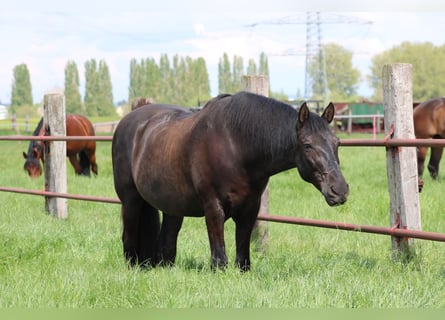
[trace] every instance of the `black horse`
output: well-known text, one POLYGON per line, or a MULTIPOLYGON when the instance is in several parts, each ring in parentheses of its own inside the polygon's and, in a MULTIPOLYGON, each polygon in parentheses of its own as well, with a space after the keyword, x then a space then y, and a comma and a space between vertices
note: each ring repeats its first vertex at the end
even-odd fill
POLYGON ((321 117, 311 112, 304 103, 298 111, 291 106, 266 97, 244 92, 233 95, 221 95, 209 101, 201 111, 192 113, 176 106, 150 104, 132 111, 121 120, 114 134, 112 146, 112 155, 115 189, 122 203, 123 234, 122 239, 125 256, 131 265, 155 266, 159 263, 172 265, 175 260, 178 234, 185 216, 205 217, 210 246, 213 267, 225 267, 228 262, 225 250, 224 233, 224 222, 231 217, 236 225, 236 264, 244 271, 250 269, 250 237, 259 211, 261 195, 271 176, 285 170, 297 167, 302 178, 320 190, 330 206, 342 204, 347 200, 349 187, 340 171, 338 153, 339 139, 333 134, 328 125, 334 117, 334 106, 330 103, 321 117), (158 210, 164 212, 161 226, 158 210))

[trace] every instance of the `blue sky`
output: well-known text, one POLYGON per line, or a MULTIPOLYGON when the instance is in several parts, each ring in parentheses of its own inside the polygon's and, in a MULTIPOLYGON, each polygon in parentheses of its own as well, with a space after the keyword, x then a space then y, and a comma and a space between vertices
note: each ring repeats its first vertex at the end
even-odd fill
MULTIPOLYGON (((226 51, 231 58, 234 54, 242 56, 246 65, 249 58, 258 59, 260 52, 268 54, 272 90, 281 91, 294 97, 297 91, 304 92, 305 50, 306 32, 305 23, 305 11, 321 11, 323 21, 333 20, 337 23, 322 23, 322 43, 335 42, 353 52, 353 65, 359 69, 364 77, 368 74, 372 56, 399 44, 403 41, 420 42, 428 41, 438 45, 445 44, 445 8, 434 0, 347 1, 312 0, 310 4, 295 0, 217 1, 198 1, 166 0, 155 3, 132 0, 122 1, 113 0, 101 1, 86 0, 68 1, 41 0, 36 1, 15 0, 3 4, 0 13, 0 101, 6 103, 10 102, 13 67, 25 62, 30 70, 34 101, 39 103, 47 90, 64 87, 64 68, 68 60, 74 60, 79 68, 82 95, 84 88, 84 62, 92 58, 105 60, 109 66, 115 101, 126 100, 128 93, 130 59, 157 58, 163 53, 205 58, 209 73, 212 95, 217 95, 217 68, 219 59, 226 51), (287 17, 293 24, 271 25, 262 22, 276 21, 287 17), (285 56, 279 55, 289 50, 295 51, 297 55, 285 56)), ((359 90, 362 95, 370 95, 370 90, 364 78, 359 90)))

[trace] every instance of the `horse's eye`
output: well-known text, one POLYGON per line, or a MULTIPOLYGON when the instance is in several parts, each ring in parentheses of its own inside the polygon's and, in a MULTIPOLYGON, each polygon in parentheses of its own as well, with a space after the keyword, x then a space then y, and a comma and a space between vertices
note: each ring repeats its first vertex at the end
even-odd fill
POLYGON ((308 151, 312 149, 312 145, 310 144, 304 144, 304 148, 307 152, 308 151))

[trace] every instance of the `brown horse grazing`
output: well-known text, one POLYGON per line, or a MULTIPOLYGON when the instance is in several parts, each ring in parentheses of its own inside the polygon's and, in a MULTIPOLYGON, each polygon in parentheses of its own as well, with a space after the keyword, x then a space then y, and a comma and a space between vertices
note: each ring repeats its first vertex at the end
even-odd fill
MULTIPOLYGON (((95 157, 96 141, 67 141, 66 145, 67 155, 77 175, 83 175, 90 176, 90 167, 94 174, 97 175, 98 171, 95 157)), ((28 153, 23 152, 23 155, 26 160, 24 166, 24 168, 32 178, 39 177, 42 173, 42 167, 39 160, 44 161, 44 157, 43 157, 45 145, 44 141, 36 141, 34 140, 29 143, 28 153)), ((95 134, 92 123, 85 117, 81 115, 66 115, 66 132, 67 136, 94 136, 95 134)), ((43 136, 46 134, 42 118, 38 124, 32 136, 43 136)))
MULTIPOLYGON (((436 98, 424 102, 418 105, 413 111, 414 123, 414 129, 416 138, 423 139, 433 138, 434 139, 445 139, 445 98, 436 98)), ((431 147, 431 152, 428 169, 433 180, 438 178, 439 166, 443 151, 443 147, 431 147)), ((421 179, 424 169, 424 164, 428 149, 428 147, 418 147, 417 152, 419 182, 419 186, 423 185, 423 180, 421 179)))
POLYGON ((349 188, 340 170, 338 154, 339 139, 333 134, 328 125, 334 117, 334 106, 330 103, 321 117, 311 112, 304 103, 298 111, 289 105, 255 94, 241 92, 234 95, 221 95, 209 101, 201 111, 194 113, 175 106, 154 104, 141 107, 127 114, 120 122, 114 134, 112 145, 112 155, 115 189, 122 203, 123 233, 122 237, 124 254, 130 265, 155 266, 159 263, 169 265, 175 262, 178 235, 184 216, 205 217, 211 252, 212 267, 225 267, 228 261, 225 250, 224 233, 224 222, 231 217, 236 225, 236 263, 242 271, 250 270, 250 238, 259 210, 261 196, 271 176, 287 169, 297 168, 302 178, 320 190, 330 206, 342 204, 347 200, 349 188), (164 212, 161 226, 158 210, 164 212))

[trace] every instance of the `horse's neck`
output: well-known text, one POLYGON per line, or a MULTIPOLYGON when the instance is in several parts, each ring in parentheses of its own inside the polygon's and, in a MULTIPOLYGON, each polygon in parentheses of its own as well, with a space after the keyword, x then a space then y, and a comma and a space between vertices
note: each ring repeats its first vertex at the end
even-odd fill
POLYGON ((295 129, 296 119, 285 119, 280 125, 268 131, 264 128, 270 128, 265 121, 265 123, 259 123, 256 129, 258 134, 249 142, 244 146, 249 153, 250 161, 254 163, 259 175, 260 174, 268 177, 275 174, 295 167, 297 145, 296 127, 295 129))

